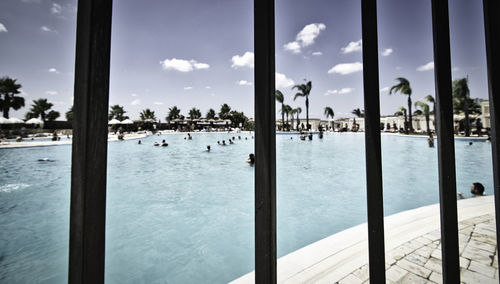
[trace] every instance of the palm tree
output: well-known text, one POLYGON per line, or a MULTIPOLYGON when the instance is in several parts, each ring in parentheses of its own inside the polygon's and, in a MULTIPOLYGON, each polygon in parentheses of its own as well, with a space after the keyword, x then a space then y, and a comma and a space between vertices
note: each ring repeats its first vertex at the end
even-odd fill
POLYGON ((155 121, 158 119, 155 116, 155 112, 150 110, 148 107, 147 109, 143 110, 142 111, 140 114, 140 119, 143 121, 150 120, 155 121))
POLYGON ((51 110, 47 113, 46 117, 48 121, 55 121, 60 115, 61 114, 57 111, 51 110))
POLYGON ((3 112, 3 117, 9 119, 9 112, 10 108, 17 110, 25 106, 25 102, 24 98, 16 95, 16 94, 20 94, 21 85, 16 83, 17 80, 6 76, 1 78, 0 79, 0 108, 3 112))
POLYGON ((198 109, 194 107, 190 110, 189 111, 189 117, 191 120, 200 118, 201 116, 201 111, 198 109))
POLYGON ((282 129, 283 131, 284 123, 284 96, 281 91, 277 90, 275 90, 275 96, 277 101, 282 105, 280 110, 282 115, 282 129))
POLYGON ((353 109, 353 111, 351 113, 355 115, 359 118, 365 117, 364 116, 364 110, 360 110, 360 108, 356 108, 358 109, 353 109))
POLYGON ((116 119, 121 121, 129 118, 129 117, 124 115, 126 112, 123 107, 124 106, 117 105, 113 105, 110 107, 110 111, 108 117, 109 120, 116 119))
POLYGON ((334 117, 334 112, 332 108, 330 107, 325 107, 324 110, 324 114, 328 120, 329 117, 333 119, 334 117))
POLYGON ((206 118, 209 119, 215 119, 215 114, 216 116, 215 110, 214 110, 211 108, 210 108, 206 115, 206 118))
POLYGON ((298 130, 299 129, 300 121, 299 115, 302 111, 303 110, 299 107, 298 107, 294 109, 294 113, 297 114, 297 125, 296 129, 298 130))
POLYGON ((175 119, 180 118, 180 109, 179 109, 175 106, 171 107, 173 108, 169 108, 169 112, 166 118, 167 121, 171 121, 175 119))
POLYGON ((285 105, 287 104, 283 105, 282 114, 286 114, 286 123, 284 124, 287 129, 289 130, 289 126, 288 121, 289 119, 289 115, 292 110, 292 107, 289 105, 285 105))
POLYGON ((289 113, 291 117, 291 125, 290 129, 292 129, 293 131, 294 127, 293 129, 294 121, 294 116, 296 112, 296 109, 291 109, 289 113))
POLYGON ((398 109, 398 110, 394 115, 398 116, 403 115, 404 115, 404 119, 405 121, 404 123, 405 133, 408 134, 408 130, 407 113, 407 109, 405 107, 401 106, 398 109))
POLYGON ((423 99, 429 103, 432 103, 433 107, 432 114, 434 115, 434 119, 433 124, 435 127, 436 123, 436 105, 434 97, 429 94, 430 95, 425 96, 423 99))
MULTIPOLYGON (((395 79, 399 81, 399 83, 395 85, 390 88, 389 94, 396 93, 400 93, 406 95, 408 95, 408 103, 409 123, 409 129, 412 133, 413 132, 412 119, 412 103, 411 98, 412 90, 409 81, 405 78, 399 77, 395 79)), ((408 131, 405 132, 408 134, 408 131)))
POLYGON ((230 116, 231 107, 229 105, 225 104, 224 103, 221 107, 219 114, 219 118, 224 119, 230 119, 231 114, 230 116))
POLYGON ((425 117, 426 121, 427 134, 429 135, 431 134, 430 129, 430 124, 429 126, 430 118, 430 109, 429 105, 421 101, 416 101, 414 104, 416 108, 420 108, 425 117))
POLYGON ((311 81, 309 81, 305 84, 295 85, 291 88, 293 89, 296 88, 301 92, 296 93, 294 97, 294 101, 299 97, 304 97, 306 98, 305 102, 306 108, 306 126, 308 131, 310 129, 309 120, 308 110, 309 108, 309 99, 308 99, 310 92, 312 88, 312 84, 311 81))
POLYGON ((74 106, 70 106, 72 107, 65 113, 66 119, 68 122, 72 122, 73 118, 74 108, 74 106))
POLYGON ((454 105, 461 105, 462 107, 461 111, 465 112, 464 113, 465 119, 464 118, 465 135, 466 137, 470 136, 470 132, 469 111, 469 97, 470 91, 468 87, 468 80, 469 79, 465 78, 454 80, 452 85, 453 89, 453 95, 454 105))
POLYGON ((29 112, 25 115, 27 119, 40 117, 42 121, 46 122, 46 118, 49 118, 51 121, 55 119, 59 116, 59 113, 49 112, 50 116, 48 116, 48 111, 52 108, 53 104, 49 102, 45 99, 40 98, 40 99, 33 101, 33 103, 31 107, 29 112))

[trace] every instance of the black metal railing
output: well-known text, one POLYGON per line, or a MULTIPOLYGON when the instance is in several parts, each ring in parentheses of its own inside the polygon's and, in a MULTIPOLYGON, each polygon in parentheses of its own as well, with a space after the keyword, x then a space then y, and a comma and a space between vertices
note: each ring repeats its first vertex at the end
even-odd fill
MULTIPOLYGON (((86 0, 78 2, 78 7, 74 102, 75 108, 72 159, 69 276, 69 283, 104 283, 106 181, 107 147, 107 116, 109 100, 109 76, 112 0, 86 0)), ((275 67, 274 0, 254 0, 255 105, 255 283, 277 283, 276 245, 276 154, 275 131, 275 67)), ((448 7, 448 0, 432 0, 432 11, 437 111, 439 187, 441 218, 443 283, 460 283, 459 265, 455 166, 451 94, 451 70, 448 7)), ((385 272, 381 148, 380 141, 380 121, 376 0, 361 0, 363 45, 365 124, 369 260, 370 279, 372 283, 385 283, 385 272)), ((499 153, 500 141, 498 128, 500 121, 496 114, 500 112, 500 59, 498 39, 500 35, 500 5, 498 0, 483 0, 491 125, 491 134, 495 203, 496 212, 500 212, 500 180, 498 167, 500 163, 499 153)), ((500 239, 499 214, 496 218, 497 238, 500 239)))

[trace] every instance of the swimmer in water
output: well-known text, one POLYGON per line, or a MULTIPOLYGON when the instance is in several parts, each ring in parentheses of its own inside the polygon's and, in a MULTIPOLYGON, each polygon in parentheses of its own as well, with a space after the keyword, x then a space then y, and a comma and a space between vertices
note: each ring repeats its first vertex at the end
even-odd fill
POLYGON ((253 165, 255 162, 255 157, 253 153, 251 153, 246 161, 248 163, 251 165, 253 165))
POLYGON ((211 148, 210 145, 207 145, 206 150, 208 152, 210 152, 211 148))
POLYGON ((168 142, 167 144, 165 140, 162 140, 162 142, 161 146, 164 147, 168 146, 168 142))
POLYGON ((41 158, 43 159, 39 159, 36 161, 43 162, 53 162, 56 160, 52 160, 48 158, 41 158))
POLYGON ((230 139, 229 142, 230 144, 234 144, 233 140, 230 139))
POLYGON ((153 146, 159 146, 159 143, 158 142, 154 142, 153 146))
POLYGON ((217 144, 220 145, 220 141, 217 141, 217 144))
POLYGON ((227 145, 226 144, 225 140, 223 140, 222 143, 223 146, 227 145))
POLYGON ((141 140, 138 140, 138 144, 140 145, 142 143, 141 140))

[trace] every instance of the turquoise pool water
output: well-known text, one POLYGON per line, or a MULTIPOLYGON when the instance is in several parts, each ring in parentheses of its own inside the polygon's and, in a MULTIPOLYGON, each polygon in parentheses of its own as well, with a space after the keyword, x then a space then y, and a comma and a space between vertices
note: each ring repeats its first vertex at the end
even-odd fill
MULTIPOLYGON (((253 139, 244 132, 234 145, 217 146, 217 140, 226 140, 239 134, 212 134, 193 134, 193 140, 184 140, 185 135, 179 134, 147 137, 140 146, 136 140, 109 143, 108 168, 106 283, 224 283, 253 270, 253 168, 244 161, 253 150, 253 139), (164 139, 170 144, 165 148, 151 146, 164 139), (209 143, 213 150, 209 153, 203 151, 209 143)), ((71 145, 60 146, 7 149, 0 149, 0 283, 67 283, 67 271, 71 145), (54 161, 40 162, 45 157, 54 161)), ((282 256, 329 235, 366 221, 364 146, 364 134, 325 134, 324 140, 300 141, 296 135, 277 135, 278 255, 282 256)), ((438 202, 437 163, 437 148, 428 148, 426 139, 382 135, 385 215, 438 202)), ((471 182, 480 182, 485 185, 487 194, 492 194, 491 145, 486 143, 456 140, 457 189, 468 195, 471 182)))

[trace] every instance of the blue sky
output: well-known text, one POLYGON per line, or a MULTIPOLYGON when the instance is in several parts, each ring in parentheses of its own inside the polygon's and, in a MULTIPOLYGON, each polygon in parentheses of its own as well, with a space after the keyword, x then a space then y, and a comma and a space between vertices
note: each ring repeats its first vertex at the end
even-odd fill
MULTIPOLYGON (((253 118, 253 1, 249 0, 115 0, 113 10, 110 103, 123 105, 128 115, 135 119, 143 108, 151 108, 162 121, 170 108, 176 104, 185 115, 191 107, 199 107, 204 115, 209 108, 219 109, 221 104, 225 103, 253 118)), ((300 98, 294 101, 291 86, 306 79, 312 81, 313 86, 310 98, 310 117, 324 117, 323 108, 328 105, 334 109, 336 117, 347 117, 354 108, 363 108, 360 1, 346 0, 276 0, 276 60, 277 86, 285 95, 285 103, 304 109, 301 116, 305 116, 304 100, 300 98)), ((16 77, 23 86, 23 94, 28 105, 35 99, 48 98, 62 114, 72 105, 76 19, 76 0, 1 0, 0 5, 0 76, 16 77)), ((405 77, 411 81, 413 102, 434 92, 431 10, 430 0, 379 0, 378 5, 379 55, 381 98, 381 114, 393 114, 398 107, 407 105, 406 97, 398 94, 389 96, 387 89, 395 83, 395 77, 405 77)), ((450 2, 450 21, 453 79, 468 76, 472 97, 487 98, 487 86, 482 5, 480 1, 456 0, 450 2)), ((28 110, 29 106, 10 114, 22 118, 28 110)))

